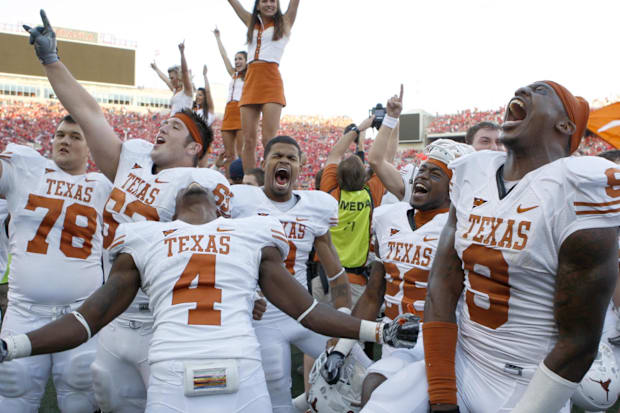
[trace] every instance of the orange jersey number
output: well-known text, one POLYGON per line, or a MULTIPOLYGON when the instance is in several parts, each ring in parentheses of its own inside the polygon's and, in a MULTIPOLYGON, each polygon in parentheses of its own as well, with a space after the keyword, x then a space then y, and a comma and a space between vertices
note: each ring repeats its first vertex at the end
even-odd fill
POLYGON ((214 303, 220 303, 222 296, 222 290, 215 287, 215 272, 216 256, 213 254, 193 254, 190 259, 179 279, 174 286, 172 300, 173 305, 184 303, 196 303, 196 308, 188 311, 188 324, 199 325, 208 325, 217 326, 221 325, 221 311, 214 309, 214 303), (197 287, 189 288, 195 278, 198 277, 197 287))
POLYGON ((607 178, 608 186, 606 190, 607 195, 613 198, 620 197, 620 179, 616 178, 616 174, 620 174, 620 169, 616 168, 610 168, 605 171, 607 178))
MULTIPOLYGON (((92 249, 92 239, 95 233, 97 226, 97 213, 95 209, 86 205, 75 203, 67 207, 65 214, 65 218, 61 234, 60 249, 66 257, 72 258, 85 259, 90 256, 92 249), (79 216, 86 218, 87 226, 82 226, 77 224, 77 220, 79 216), (72 244, 75 237, 83 241, 81 247, 77 247, 72 244)), ((49 246, 47 239, 49 233, 51 229, 56 223, 62 211, 65 201, 61 199, 51 198, 30 194, 25 209, 34 211, 38 208, 43 208, 48 210, 41 222, 33 239, 28 242, 26 251, 31 253, 46 254, 49 246)))
MULTIPOLYGON (((124 192, 117 188, 114 188, 110 194, 103 215, 104 224, 107 225, 107 231, 104 235, 103 247, 108 248, 114 239, 116 230, 119 224, 113 217, 112 212, 120 213, 125 204, 126 196, 124 192), (110 211, 106 207, 111 204, 110 211)), ((143 216, 146 220, 155 221, 159 221, 159 216, 157 210, 153 207, 145 204, 137 199, 125 206, 124 214, 130 218, 135 214, 143 216)))
POLYGON ((294 242, 288 240, 289 248, 289 252, 284 262, 286 268, 294 277, 295 273, 295 269, 296 255, 297 248, 294 242))
POLYGON ((496 329, 508 321, 508 304, 510 296, 508 266, 501 251, 476 244, 473 244, 463 251, 462 256, 465 268, 468 272, 468 277, 471 289, 488 297, 488 305, 482 306, 477 304, 475 298, 476 294, 469 289, 466 293, 466 300, 471 320, 492 329, 496 329), (475 271, 474 266, 484 267, 488 270, 489 276, 481 275, 475 271))
POLYGON ((393 305, 389 305, 386 301, 385 315, 391 319, 395 319, 399 314, 414 311, 412 312, 423 320, 423 311, 418 311, 413 308, 413 303, 417 301, 424 301, 426 294, 426 288, 421 288, 416 286, 416 281, 426 283, 428 279, 429 270, 417 268, 413 268, 406 272, 402 279, 399 268, 393 263, 386 262, 384 265, 385 271, 390 275, 390 280, 387 281, 385 295, 396 296, 399 292, 402 284, 403 292, 403 296, 400 308, 393 305))

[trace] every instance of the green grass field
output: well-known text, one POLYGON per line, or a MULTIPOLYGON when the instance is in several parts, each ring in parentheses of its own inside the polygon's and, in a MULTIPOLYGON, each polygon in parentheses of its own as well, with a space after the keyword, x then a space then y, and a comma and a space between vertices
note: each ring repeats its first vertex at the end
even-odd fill
MULTIPOLYGON (((303 377, 297 371, 298 366, 302 365, 303 361, 303 354, 293 346, 292 349, 292 373, 293 385, 292 394, 294 398, 303 392, 303 377)), ((39 413, 59 413, 60 411, 57 406, 56 399, 56 394, 52 382, 50 381, 47 386, 46 392, 43 399, 39 413)), ((607 413, 620 413, 620 401, 615 406, 608 410, 607 413)), ((583 413, 582 409, 573 408, 572 413, 583 413)), ((376 350, 375 355, 376 357, 380 356, 376 350)))

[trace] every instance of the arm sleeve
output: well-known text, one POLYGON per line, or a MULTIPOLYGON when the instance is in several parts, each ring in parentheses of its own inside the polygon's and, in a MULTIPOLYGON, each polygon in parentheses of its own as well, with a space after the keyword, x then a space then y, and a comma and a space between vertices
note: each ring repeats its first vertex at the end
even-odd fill
POLYGON ((334 190, 338 188, 337 169, 337 164, 329 164, 324 168, 323 173, 320 184, 320 190, 335 195, 334 190))
POLYGON ((620 167, 605 159, 597 157, 567 158, 564 163, 564 170, 562 174, 565 178, 564 187, 564 199, 559 201, 564 205, 557 214, 558 224, 554 227, 559 229, 558 240, 560 246, 568 236, 581 229, 615 227, 620 226, 620 167))
POLYGON ((41 156, 38 152, 31 148, 25 146, 13 144, 9 144, 4 151, 0 155, 0 162, 2 162, 2 175, 0 178, 0 194, 7 196, 14 190, 19 189, 19 180, 23 186, 27 183, 27 177, 35 173, 41 173, 37 170, 44 166, 47 160, 41 156))
POLYGON ((266 241, 264 246, 271 246, 276 247, 279 251, 281 255, 283 260, 288 256, 289 250, 289 243, 284 231, 284 229, 282 225, 278 219, 271 217, 256 217, 259 219, 267 221, 266 226, 269 228, 266 228, 265 235, 266 241))
POLYGON ((115 261, 119 254, 125 253, 131 255, 137 267, 138 268, 142 268, 141 263, 141 254, 136 249, 136 245, 140 245, 140 243, 136 242, 135 227, 136 225, 132 223, 124 223, 119 225, 115 233, 115 238, 109 247, 110 260, 115 261))

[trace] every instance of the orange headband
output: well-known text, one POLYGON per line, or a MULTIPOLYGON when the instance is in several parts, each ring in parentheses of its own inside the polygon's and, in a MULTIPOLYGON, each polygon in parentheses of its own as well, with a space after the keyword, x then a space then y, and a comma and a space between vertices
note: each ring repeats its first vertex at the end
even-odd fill
POLYGON ((552 87, 560 99, 571 121, 575 123, 576 129, 570 140, 570 153, 573 153, 577 149, 582 138, 585 132, 589 115, 589 106, 587 101, 583 98, 579 96, 575 97, 570 91, 563 86, 553 81, 543 81, 547 84, 552 87))
POLYGON ((172 116, 180 120, 184 123, 193 139, 193 140, 201 145, 203 144, 200 133, 197 127, 192 119, 187 115, 181 112, 177 112, 172 116))
POLYGON ((429 158, 424 162, 426 163, 430 163, 437 166, 441 168, 444 173, 451 179, 452 177, 452 171, 448 168, 446 164, 440 161, 433 158, 429 158))

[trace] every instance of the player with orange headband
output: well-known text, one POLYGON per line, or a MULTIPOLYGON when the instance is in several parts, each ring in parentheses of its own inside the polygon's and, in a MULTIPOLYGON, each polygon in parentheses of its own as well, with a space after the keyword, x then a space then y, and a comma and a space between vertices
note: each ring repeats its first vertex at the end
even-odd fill
POLYGON ((241 125, 244 136, 244 149, 242 153, 243 166, 246 173, 256 167, 256 150, 259 120, 262 113, 262 143, 264 148, 268 141, 277 135, 282 108, 286 105, 283 84, 279 69, 279 64, 285 48, 290 38, 291 30, 295 21, 300 0, 290 0, 287 11, 282 14, 279 0, 255 0, 253 9, 251 13, 244 9, 238 0, 228 0, 231 6, 247 28, 248 57, 246 74, 241 99, 239 103, 241 110, 241 125))
MULTIPOLYGON (((104 248, 108 248, 115 237, 115 231, 119 224, 144 220, 171 221, 175 208, 175 198, 180 189, 196 182, 213 193, 220 216, 229 216, 230 189, 224 176, 214 170, 195 167, 208 150, 213 139, 212 132, 203 119, 188 109, 177 113, 163 122, 153 144, 141 139, 134 139, 123 142, 106 120, 103 112, 95 100, 74 78, 58 57, 55 34, 45 14, 41 11, 43 25, 36 28, 24 27, 30 34, 30 40, 53 88, 60 101, 82 127, 89 149, 98 168, 115 185, 104 209, 104 248)), ((96 359, 92 366, 97 402, 103 411, 126 412, 144 412, 149 372, 147 354, 153 326, 153 317, 148 305, 148 298, 140 291, 129 308, 100 333, 96 359)), ((104 260, 105 268, 110 265, 104 260)))
POLYGON ((452 162, 451 209, 440 239, 435 261, 430 273, 423 325, 425 362, 415 363, 377 388, 384 396, 379 406, 363 412, 429 412, 448 412, 569 413, 568 401, 596 356, 605 314, 618 274, 617 228, 620 224, 620 170, 614 163, 597 157, 569 157, 577 148, 585 130, 589 112, 588 103, 555 82, 543 81, 519 88, 508 104, 501 136, 508 153, 482 151, 452 162), (391 382, 409 382, 409 391, 394 402, 395 394, 390 392, 391 382), (463 304, 456 306, 463 294, 463 304))

